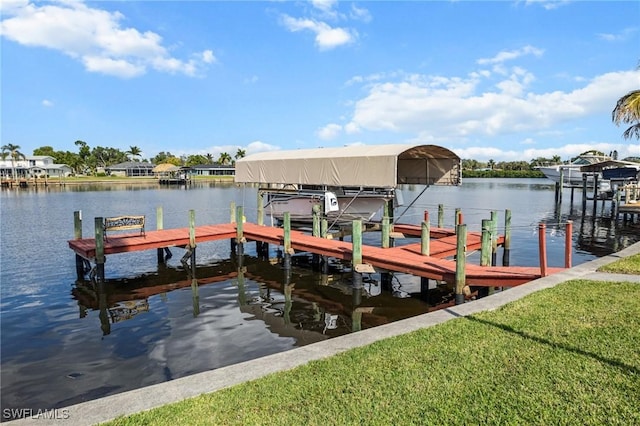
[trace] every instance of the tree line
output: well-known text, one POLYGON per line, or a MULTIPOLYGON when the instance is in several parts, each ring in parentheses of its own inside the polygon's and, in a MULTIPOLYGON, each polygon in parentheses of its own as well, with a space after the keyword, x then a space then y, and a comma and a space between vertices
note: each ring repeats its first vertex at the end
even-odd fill
MULTIPOLYGON (((213 154, 199 155, 177 156, 167 152, 161 152, 151 159, 143 159, 141 149, 136 146, 130 146, 129 150, 123 151, 117 148, 97 146, 92 148, 86 142, 79 140, 74 143, 78 148, 78 152, 56 150, 50 146, 44 146, 34 149, 33 155, 42 156, 51 156, 56 164, 67 164, 76 174, 96 174, 98 169, 103 169, 124 162, 130 161, 155 164, 169 163, 178 166, 193 166, 207 164, 233 165, 237 159, 246 157, 246 150, 239 148, 234 156, 226 152, 221 152, 217 158, 213 154)), ((20 150, 20 146, 12 144, 2 145, 2 159, 9 157, 15 162, 21 159, 25 159, 25 155, 20 150)))

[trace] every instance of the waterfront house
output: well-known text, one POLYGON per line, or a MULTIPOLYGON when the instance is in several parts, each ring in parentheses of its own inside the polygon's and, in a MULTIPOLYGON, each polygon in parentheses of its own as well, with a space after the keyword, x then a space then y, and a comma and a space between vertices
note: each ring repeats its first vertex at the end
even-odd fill
POLYGON ((192 166, 191 169, 191 174, 199 176, 235 176, 235 167, 232 165, 225 165, 215 163, 217 164, 208 164, 192 166))
POLYGON ((26 156, 13 161, 8 155, 5 159, 0 159, 0 176, 3 178, 9 178, 14 177, 17 179, 67 177, 72 173, 72 169, 67 164, 56 164, 54 157, 48 156, 26 156))
POLYGON ((153 177, 154 174, 153 170, 155 166, 154 164, 146 162, 140 162, 128 161, 105 167, 105 173, 112 176, 131 177, 153 177))

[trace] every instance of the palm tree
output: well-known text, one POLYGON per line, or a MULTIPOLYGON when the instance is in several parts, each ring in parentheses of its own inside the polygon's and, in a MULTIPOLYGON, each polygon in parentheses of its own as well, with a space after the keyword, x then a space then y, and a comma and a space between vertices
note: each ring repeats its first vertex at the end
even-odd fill
POLYGON ((492 171, 495 165, 495 161, 493 159, 489 159, 487 165, 492 171))
POLYGON ((619 99, 616 106, 612 112, 612 119, 615 124, 619 125, 622 123, 632 123, 630 127, 626 129, 622 136, 626 139, 630 139, 634 134, 637 139, 640 139, 640 90, 634 90, 619 99))
POLYGON ((238 147, 237 153, 236 153, 234 158, 237 159, 244 158, 246 155, 246 150, 239 148, 238 147))
POLYGON ((213 164, 213 158, 214 158, 212 154, 208 153, 205 156, 207 160, 207 164, 213 164))
POLYGON ((137 157, 141 155, 142 153, 141 149, 139 147, 135 146, 130 146, 130 149, 124 153, 131 156, 133 161, 134 160, 135 162, 135 157, 137 157))
POLYGON ((228 164, 231 162, 232 158, 227 152, 222 152, 219 157, 218 162, 219 164, 224 165, 228 164))
POLYGON ((6 144, 1 147, 2 153, 1 155, 3 160, 8 156, 10 156, 12 164, 12 178, 16 180, 16 167, 15 163, 21 158, 26 160, 26 156, 20 151, 20 146, 12 144, 6 144))

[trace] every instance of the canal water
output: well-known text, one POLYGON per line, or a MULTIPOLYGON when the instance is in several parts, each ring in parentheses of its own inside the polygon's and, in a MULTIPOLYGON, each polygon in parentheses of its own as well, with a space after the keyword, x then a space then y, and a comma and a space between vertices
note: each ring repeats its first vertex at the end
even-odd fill
MULTIPOLYGON (((279 247, 271 247, 268 258, 258 258, 253 244, 247 243, 242 259, 231 254, 229 241, 202 243, 197 248, 196 289, 180 261, 185 251, 176 247, 165 265, 158 265, 156 250, 108 256, 105 267, 107 283, 100 287, 87 278, 77 281, 74 255, 66 242, 73 238, 73 211, 82 211, 84 236, 93 235, 94 218, 123 215, 146 215, 148 229, 155 229, 156 208, 163 207, 164 228, 189 227, 189 210, 195 210, 196 225, 229 222, 231 202, 245 206, 247 221, 256 221, 256 189, 227 184, 200 183, 188 187, 160 187, 151 184, 75 185, 0 190, 0 249, 1 405, 4 421, 6 409, 47 409, 58 408, 248 360, 428 312, 452 301, 453 295, 449 287, 432 283, 430 292, 420 294, 420 279, 396 273, 390 288, 382 288, 378 274, 365 277, 363 293, 353 295, 346 266, 334 262, 329 276, 317 274, 308 265, 308 256, 297 256, 291 274, 287 277, 277 261, 279 247)), ((512 213, 511 265, 538 266, 538 223, 547 223, 549 266, 563 266, 566 221, 573 220, 573 264, 577 264, 617 251, 640 240, 640 225, 611 221, 608 204, 588 205, 583 214, 580 191, 576 191, 574 203, 565 189, 562 206, 555 204, 553 183, 538 179, 467 179, 461 187, 431 187, 410 210, 397 209, 400 222, 419 224, 426 209, 435 227, 439 203, 445 206, 445 227, 453 227, 455 208, 460 208, 470 231, 479 231, 482 219, 489 219, 492 209, 498 212, 501 225, 506 208, 512 213)), ((404 187, 403 192, 405 204, 414 198, 422 187, 404 187)), ((365 244, 379 241, 379 234, 365 234, 365 244)))

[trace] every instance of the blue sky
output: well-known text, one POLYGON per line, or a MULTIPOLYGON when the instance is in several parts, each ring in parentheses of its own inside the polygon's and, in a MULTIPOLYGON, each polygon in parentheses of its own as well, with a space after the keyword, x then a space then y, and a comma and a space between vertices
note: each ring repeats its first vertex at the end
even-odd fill
POLYGON ((620 96, 640 87, 640 1, 496 1, 492 2, 442 1, 261 1, 251 2, 191 1, 42 1, 2 0, 0 32, 1 48, 1 144, 17 144, 26 155, 42 145, 77 152, 75 140, 83 140, 93 147, 140 148, 147 159, 162 151, 178 155, 231 153, 244 148, 248 154, 266 150, 391 143, 437 144, 453 150, 463 158, 502 161, 530 160, 534 157, 560 155, 563 160, 589 149, 616 150, 623 156, 640 156, 640 142, 622 139, 624 128, 613 125, 610 114, 620 96))

